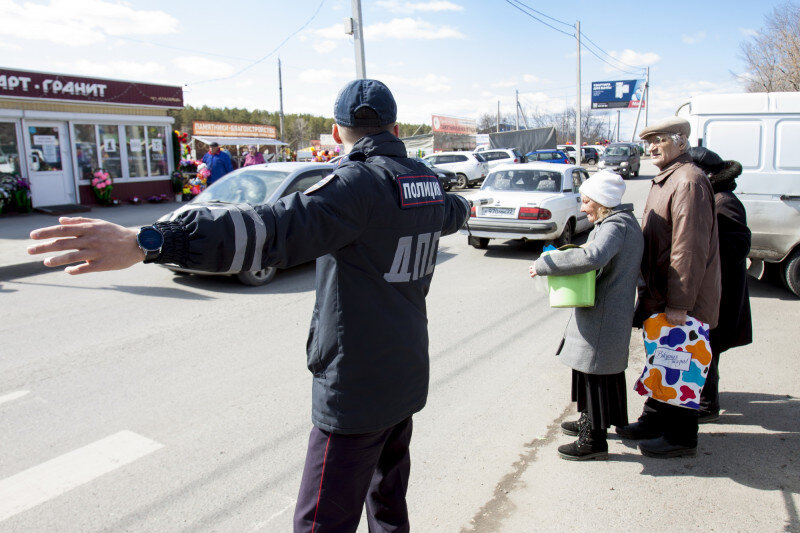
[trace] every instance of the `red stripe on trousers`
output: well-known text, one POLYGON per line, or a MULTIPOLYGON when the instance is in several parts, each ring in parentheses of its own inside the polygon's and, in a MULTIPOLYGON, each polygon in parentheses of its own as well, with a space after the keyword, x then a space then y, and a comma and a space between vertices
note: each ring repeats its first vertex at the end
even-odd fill
POLYGON ((329 434, 324 455, 319 489, 317 503, 315 508, 315 512, 314 519, 312 525, 311 533, 313 533, 316 523, 316 519, 319 506, 321 496, 321 492, 324 475, 325 466, 327 457, 328 448, 332 434, 329 434))

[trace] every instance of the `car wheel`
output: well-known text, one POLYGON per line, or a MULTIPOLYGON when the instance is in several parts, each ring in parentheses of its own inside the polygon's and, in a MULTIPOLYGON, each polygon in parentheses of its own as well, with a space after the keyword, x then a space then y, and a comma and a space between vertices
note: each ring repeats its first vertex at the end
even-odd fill
POLYGON ((789 290, 797 296, 800 297, 800 249, 797 249, 785 262, 782 279, 784 283, 789 290))
POLYGON ((575 158, 570 157, 569 160, 571 162, 569 163, 574 165, 576 162, 575 158))
POLYGON ((573 236, 574 230, 574 222, 570 219, 565 225, 564 229, 559 237, 553 242, 556 247, 560 247, 569 244, 571 244, 573 236))
POLYGON ((641 169, 637 168, 635 172, 633 172, 633 176, 636 177, 640 176, 639 175, 639 170, 641 169))
POLYGON ((457 187, 464 189, 469 187, 469 183, 466 175, 464 174, 459 173, 458 175, 457 173, 457 187))
POLYGON ((237 274, 239 281, 243 284, 250 286, 260 286, 269 283, 275 276, 277 269, 274 267, 269 267, 258 271, 244 271, 237 274))
POLYGON ((477 249, 486 249, 488 246, 489 238, 474 237, 470 236, 468 239, 468 244, 472 246, 477 249))
POLYGON ((452 187, 451 186, 449 183, 444 185, 443 186, 443 190, 446 191, 450 191, 452 187))
POLYGON ((590 165, 594 165, 596 164, 596 160, 592 158, 591 158, 587 160, 587 164, 590 165))

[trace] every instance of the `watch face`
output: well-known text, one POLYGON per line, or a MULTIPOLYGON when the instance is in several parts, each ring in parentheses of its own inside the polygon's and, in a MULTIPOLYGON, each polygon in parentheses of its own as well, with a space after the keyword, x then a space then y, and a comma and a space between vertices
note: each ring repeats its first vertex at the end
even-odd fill
POLYGON ((138 235, 138 242, 141 248, 145 250, 159 250, 163 244, 163 237, 161 233, 152 227, 146 227, 141 229, 138 235))

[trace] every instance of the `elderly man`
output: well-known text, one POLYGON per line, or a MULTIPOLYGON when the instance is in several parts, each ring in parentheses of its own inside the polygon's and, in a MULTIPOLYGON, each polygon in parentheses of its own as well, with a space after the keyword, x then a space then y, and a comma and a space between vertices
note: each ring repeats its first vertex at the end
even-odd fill
MULTIPOLYGON (((676 117, 642 130, 640 137, 650 143, 652 160, 660 171, 653 180, 644 211, 642 226, 645 243, 642 265, 644 286, 640 288, 638 305, 634 324, 641 324, 643 320, 656 313, 665 313, 670 324, 679 325, 685 324, 687 315, 715 327, 718 321, 720 294, 720 271, 717 222, 714 213, 714 194, 707 175, 694 164, 688 152, 689 121, 676 117)), ((638 422, 616 429, 622 438, 642 441, 638 446, 644 455, 655 457, 695 456, 697 451, 698 417, 696 410, 672 405, 648 398, 638 422)))

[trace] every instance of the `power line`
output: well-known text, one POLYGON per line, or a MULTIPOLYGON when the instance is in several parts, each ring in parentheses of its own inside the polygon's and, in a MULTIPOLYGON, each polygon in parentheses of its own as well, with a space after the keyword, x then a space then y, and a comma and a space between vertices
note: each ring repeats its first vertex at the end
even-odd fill
POLYGON ((643 69, 640 68, 638 71, 632 71, 624 69, 609 62, 605 59, 597 54, 591 47, 587 46, 584 48, 588 51, 598 59, 603 62, 610 66, 616 70, 632 75, 641 75, 643 69))
MULTIPOLYGON (((517 5, 513 3, 509 0, 505 0, 508 4, 514 7, 530 17, 558 32, 571 37, 575 37, 574 33, 568 33, 559 29, 552 25, 529 13, 517 5)), ((526 8, 533 10, 530 7, 520 2, 518 2, 526 8)), ((557 21, 562 23, 562 21, 557 21)))
POLYGON ((548 15, 529 6, 525 4, 519 0, 514 0, 515 2, 536 13, 546 18, 559 23, 566 26, 574 29, 574 25, 548 15))
POLYGON ((250 58, 226 55, 208 52, 204 52, 193 49, 185 48, 142 40, 130 37, 120 36, 116 36, 116 38, 149 45, 187 52, 205 56, 215 57, 245 61, 250 61, 250 58))
POLYGON ((601 52, 619 63, 627 67, 635 69, 644 69, 647 67, 637 66, 631 65, 624 62, 610 54, 606 52, 598 45, 593 41, 583 32, 580 34, 585 38, 601 52))
POLYGON ((196 85, 231 79, 239 75, 267 59, 273 55, 282 48, 282 46, 298 33, 307 27, 317 16, 326 0, 321 0, 320 4, 310 18, 301 26, 282 41, 279 45, 266 55, 248 65, 236 72, 228 76, 203 80, 185 84, 188 85, 196 85))

